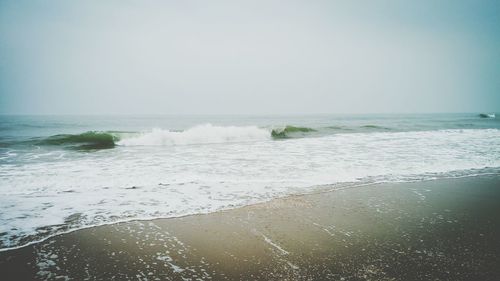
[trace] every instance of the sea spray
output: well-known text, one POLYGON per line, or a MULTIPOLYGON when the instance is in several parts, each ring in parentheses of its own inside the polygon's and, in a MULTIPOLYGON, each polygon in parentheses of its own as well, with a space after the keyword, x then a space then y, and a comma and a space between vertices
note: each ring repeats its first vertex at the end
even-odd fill
POLYGON ((244 142, 260 140, 267 140, 270 138, 270 134, 268 130, 254 126, 216 126, 209 124, 205 124, 190 128, 184 131, 174 131, 155 128, 149 132, 145 132, 135 137, 125 138, 118 142, 117 145, 128 146, 154 146, 177 145, 202 144, 219 143, 244 142))

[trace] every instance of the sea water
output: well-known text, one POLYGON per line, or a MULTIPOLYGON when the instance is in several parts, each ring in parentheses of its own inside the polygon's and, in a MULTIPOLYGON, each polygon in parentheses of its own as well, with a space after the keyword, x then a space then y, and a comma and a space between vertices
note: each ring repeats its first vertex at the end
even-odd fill
POLYGON ((278 197, 380 182, 411 181, 500 173, 500 118, 483 118, 477 114, 434 114, 429 115, 319 115, 297 116, 184 116, 161 115, 157 116, 0 116, 0 250, 5 250, 40 241, 56 234, 81 228, 128 220, 172 217, 209 212, 266 201, 278 197))

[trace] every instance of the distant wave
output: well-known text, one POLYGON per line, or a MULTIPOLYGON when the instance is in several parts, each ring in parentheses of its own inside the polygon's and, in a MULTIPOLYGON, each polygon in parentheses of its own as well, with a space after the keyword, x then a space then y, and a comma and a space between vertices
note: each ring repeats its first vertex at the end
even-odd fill
POLYGON ((333 130, 350 130, 350 129, 343 126, 329 126, 325 127, 325 128, 333 130))
POLYGON ((493 113, 488 113, 490 114, 484 113, 479 114, 479 117, 482 118, 496 118, 496 115, 493 113))
POLYGON ((361 128, 368 129, 386 130, 391 130, 391 128, 375 125, 374 125, 368 124, 370 125, 365 125, 361 126, 361 128))
POLYGON ((280 139, 292 137, 293 134, 302 133, 316 132, 318 130, 306 127, 299 127, 288 125, 282 128, 276 128, 271 130, 271 136, 276 139, 280 139))

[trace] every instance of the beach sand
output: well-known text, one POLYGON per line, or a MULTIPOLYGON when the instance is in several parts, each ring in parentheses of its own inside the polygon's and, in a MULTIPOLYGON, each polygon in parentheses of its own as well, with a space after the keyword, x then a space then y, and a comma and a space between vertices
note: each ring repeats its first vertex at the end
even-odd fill
POLYGON ((56 236, 43 242, 16 250, 0 252, 0 280, 275 280, 500 280, 500 175, 408 183, 377 184, 314 194, 289 197, 255 205, 203 215, 195 215, 178 218, 128 222, 90 228, 56 236))

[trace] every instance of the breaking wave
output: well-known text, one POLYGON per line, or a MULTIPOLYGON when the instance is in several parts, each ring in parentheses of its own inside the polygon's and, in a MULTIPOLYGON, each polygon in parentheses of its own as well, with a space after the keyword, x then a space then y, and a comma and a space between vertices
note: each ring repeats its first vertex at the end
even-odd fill
MULTIPOLYGON (((393 131, 392 128, 371 124, 349 127, 343 126, 307 127, 295 126, 291 125, 263 127, 254 126, 220 126, 209 124, 209 123, 195 126, 185 130, 172 130, 156 128, 149 131, 141 132, 109 131, 91 131, 79 134, 63 134, 51 136, 42 140, 28 141, 37 145, 52 145, 63 146, 64 148, 78 150, 90 150, 109 149, 118 146, 158 146, 181 145, 208 144, 243 142, 269 140, 278 140, 308 137, 315 137, 346 133, 369 133, 393 131)), ((4 144, 9 147, 9 142, 4 144)))
POLYGON ((85 133, 77 134, 66 134, 56 135, 49 137, 37 142, 37 144, 44 145, 55 145, 64 146, 68 148, 75 149, 87 150, 98 149, 107 149, 115 147, 115 143, 119 138, 118 136, 108 132, 100 132, 90 131, 85 133))
MULTIPOLYGON (((56 135, 40 140, 35 141, 34 144, 39 145, 46 145, 63 146, 64 148, 78 150, 93 150, 114 148, 116 146, 157 146, 180 145, 207 144, 222 143, 241 142, 265 140, 275 140, 304 137, 309 136, 321 136, 321 130, 317 128, 303 127, 288 125, 280 127, 271 127, 266 128, 254 126, 218 126, 210 124, 203 124, 181 131, 171 130, 156 128, 148 132, 96 131, 91 131, 79 134, 64 134, 56 135)), ((331 127, 326 127, 326 133, 331 134, 331 129, 346 130, 348 129, 333 126, 331 127)), ((363 127, 377 129, 381 127, 370 125, 363 127)))
POLYGON ((34 142, 38 145, 46 145, 63 146, 64 148, 80 150, 92 150, 113 148, 118 145, 123 146, 156 146, 179 145, 204 144, 239 142, 254 141, 276 139, 282 139, 305 136, 304 134, 317 131, 318 130, 306 127, 286 126, 278 128, 263 128, 255 126, 217 126, 210 124, 206 124, 193 127, 183 131, 178 131, 155 128, 148 132, 131 132, 109 131, 100 132, 96 131, 91 131, 79 134, 63 134, 51 136, 42 140, 34 142))
POLYGON ((124 138, 117 142, 118 145, 129 146, 154 146, 177 145, 202 144, 218 143, 239 142, 262 140, 267 140, 271 138, 270 132, 268 130, 254 126, 215 126, 210 124, 206 124, 193 127, 184 131, 173 131, 161 129, 154 129, 150 132, 142 133, 136 136, 124 138))
POLYGON ((492 119, 496 118, 496 117, 495 113, 480 113, 478 116, 481 118, 492 118, 492 119))
POLYGON ((299 136, 304 134, 305 133, 316 132, 316 130, 311 128, 305 127, 299 127, 287 125, 288 126, 286 126, 282 128, 276 128, 271 130, 271 136, 276 139, 290 138, 291 137, 299 135, 299 136))

